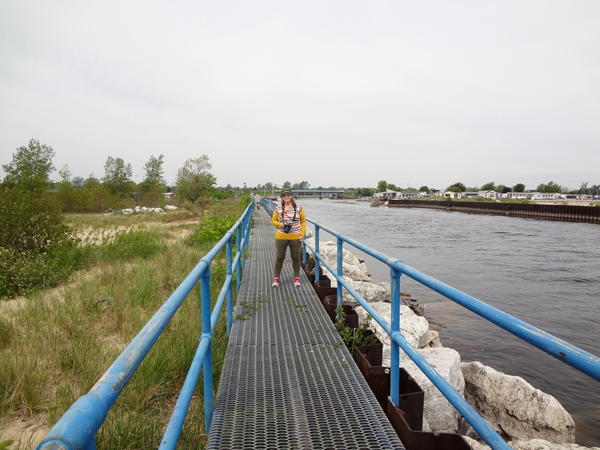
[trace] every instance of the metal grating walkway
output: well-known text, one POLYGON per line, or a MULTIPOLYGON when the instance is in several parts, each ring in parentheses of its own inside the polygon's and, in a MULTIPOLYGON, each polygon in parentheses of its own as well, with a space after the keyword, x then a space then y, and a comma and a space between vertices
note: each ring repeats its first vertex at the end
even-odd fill
POLYGON ((284 265, 279 288, 271 288, 275 256, 274 229, 267 214, 262 208, 254 217, 254 225, 250 242, 250 255, 247 260, 234 315, 234 320, 216 400, 207 449, 340 449, 405 449, 356 366, 303 272, 300 272, 301 288, 292 286, 293 274, 289 253, 284 265))

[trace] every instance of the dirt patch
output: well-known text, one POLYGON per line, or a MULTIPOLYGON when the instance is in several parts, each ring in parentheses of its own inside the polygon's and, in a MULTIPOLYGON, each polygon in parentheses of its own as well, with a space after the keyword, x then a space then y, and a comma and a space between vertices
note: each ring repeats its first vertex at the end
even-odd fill
MULTIPOLYGON (((63 283, 53 288, 45 289, 36 295, 42 295, 47 302, 51 302, 53 300, 59 300, 63 299, 70 289, 76 287, 76 284, 85 280, 88 280, 97 275, 102 271, 102 267, 96 267, 83 271, 79 271, 73 274, 70 281, 63 283)), ((21 296, 8 300, 0 301, 0 317, 7 319, 9 319, 13 313, 22 308, 23 308, 28 300, 26 297, 21 296)))
POLYGON ((112 242, 118 232, 125 232, 135 227, 131 226, 122 226, 110 228, 94 228, 90 226, 76 232, 76 237, 81 239, 81 245, 97 244, 106 243, 112 242))
POLYGON ((171 244, 184 239, 188 237, 192 234, 193 230, 191 229, 179 229, 177 230, 170 230, 170 238, 166 239, 164 243, 171 244))
POLYGON ((39 415, 36 417, 25 417, 23 416, 10 418, 7 422, 0 425, 0 442, 13 439, 14 443, 9 447, 22 450, 35 448, 47 433, 49 430, 46 426, 47 421, 45 415, 39 415))
POLYGON ((0 301, 0 317, 7 319, 9 318, 12 312, 22 308, 27 300, 26 298, 21 296, 14 299, 4 301, 0 301))

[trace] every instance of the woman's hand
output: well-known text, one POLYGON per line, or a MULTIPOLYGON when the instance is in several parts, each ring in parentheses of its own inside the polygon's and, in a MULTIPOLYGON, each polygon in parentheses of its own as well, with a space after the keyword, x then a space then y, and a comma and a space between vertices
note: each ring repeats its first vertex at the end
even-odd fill
POLYGON ((304 239, 304 236, 302 235, 300 235, 299 238, 300 243, 302 243, 304 239))

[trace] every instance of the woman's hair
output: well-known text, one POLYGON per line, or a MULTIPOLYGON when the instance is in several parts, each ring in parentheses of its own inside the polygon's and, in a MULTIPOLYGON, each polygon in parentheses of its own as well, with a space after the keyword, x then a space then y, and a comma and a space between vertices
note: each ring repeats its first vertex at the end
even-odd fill
MULTIPOLYGON (((292 203, 295 209, 297 209, 297 205, 293 197, 292 198, 292 203)), ((285 206, 283 198, 282 199, 281 203, 282 209, 285 209, 285 206)))

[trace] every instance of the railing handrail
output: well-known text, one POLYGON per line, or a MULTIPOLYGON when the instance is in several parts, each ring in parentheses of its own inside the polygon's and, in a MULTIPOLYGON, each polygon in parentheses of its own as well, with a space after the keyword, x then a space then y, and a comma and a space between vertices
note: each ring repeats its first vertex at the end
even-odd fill
POLYGON ((88 393, 77 399, 37 446, 36 450, 95 450, 95 434, 106 419, 108 412, 136 371, 139 366, 181 305, 198 281, 202 278, 201 298, 203 328, 198 347, 161 444, 160 449, 174 449, 181 430, 200 371, 204 365, 205 418, 207 434, 209 432, 212 415, 212 341, 214 328, 225 299, 227 296, 227 333, 230 331, 232 319, 232 291, 233 267, 237 269, 237 286, 239 290, 240 275, 244 265, 244 254, 249 240, 250 223, 253 213, 253 202, 251 202, 236 222, 219 241, 198 263, 125 349, 88 393), (227 275, 222 289, 213 311, 211 313, 210 286, 210 265, 213 260, 227 245, 227 275), (232 262, 233 235, 237 232, 237 250, 235 258, 232 262))
POLYGON ((362 251, 446 297, 520 338, 600 382, 600 358, 525 322, 487 304, 467 294, 413 268, 405 264, 396 258, 388 256, 326 227, 307 217, 306 220, 362 251))
MULTIPOLYGON (((399 405, 399 347, 407 354, 458 411, 494 450, 511 448, 478 413, 452 387, 405 339, 400 330, 400 275, 404 274, 477 314, 500 327, 595 379, 600 381, 600 358, 574 346, 493 307, 407 265, 395 258, 386 255, 327 227, 307 217, 306 220, 315 225, 315 248, 304 242, 304 248, 308 248, 313 254, 336 278, 338 285, 337 306, 342 304, 342 286, 359 302, 391 338, 392 345, 390 373, 391 377, 390 398, 394 405, 399 405), (342 266, 343 241, 386 264, 390 267, 392 278, 391 288, 392 324, 388 323, 377 311, 344 280, 342 266), (337 270, 333 269, 319 253, 319 230, 324 230, 337 238, 338 249, 337 260, 337 270)), ((273 212, 273 202, 262 201, 266 209, 273 212)), ((315 267, 317 283, 319 279, 319 263, 315 267)))

